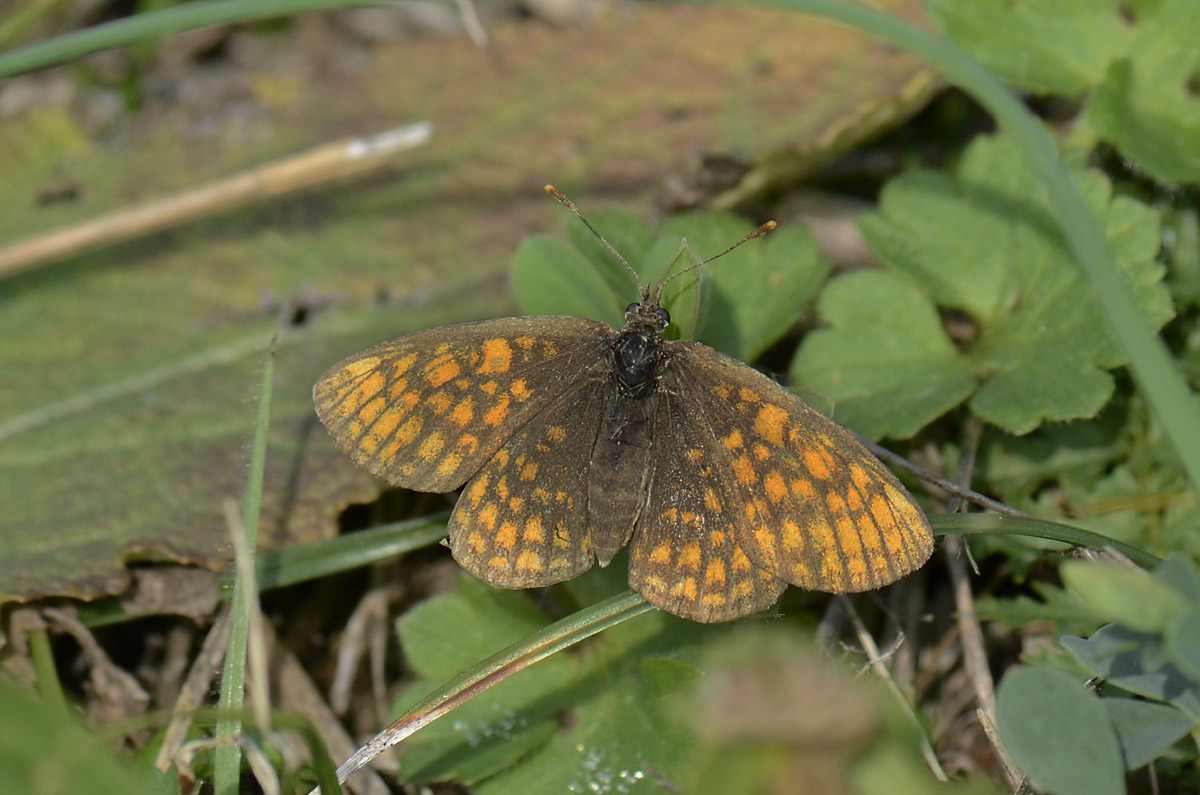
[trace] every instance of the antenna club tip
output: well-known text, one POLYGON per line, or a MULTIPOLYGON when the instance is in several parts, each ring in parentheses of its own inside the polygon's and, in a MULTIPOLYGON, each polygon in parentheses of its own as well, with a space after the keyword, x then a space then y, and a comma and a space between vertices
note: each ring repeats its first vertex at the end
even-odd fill
POLYGON ((764 233, 770 232, 776 229, 778 225, 776 221, 772 220, 769 220, 762 225, 762 229, 764 233))
POLYGON ((546 184, 543 189, 546 193, 552 195, 558 195, 560 192, 554 185, 550 184, 546 184))

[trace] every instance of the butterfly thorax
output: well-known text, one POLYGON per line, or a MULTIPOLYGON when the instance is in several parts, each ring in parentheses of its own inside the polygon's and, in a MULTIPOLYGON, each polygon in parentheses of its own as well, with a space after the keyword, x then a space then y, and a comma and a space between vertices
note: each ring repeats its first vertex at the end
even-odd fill
POLYGON ((625 314, 626 322, 613 344, 614 370, 619 394, 624 398, 640 399, 648 396, 654 391, 660 371, 661 362, 662 332, 669 323, 669 314, 654 301, 645 301, 628 305, 625 314))

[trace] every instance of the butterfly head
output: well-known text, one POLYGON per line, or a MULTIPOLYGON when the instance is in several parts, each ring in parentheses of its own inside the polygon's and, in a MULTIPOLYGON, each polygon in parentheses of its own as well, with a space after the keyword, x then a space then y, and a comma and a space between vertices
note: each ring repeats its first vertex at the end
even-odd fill
POLYGON ((625 325, 622 331, 629 332, 639 332, 657 335, 662 333, 668 326, 671 320, 669 312, 661 306, 656 298, 646 298, 641 301, 629 304, 626 308, 624 313, 625 325))

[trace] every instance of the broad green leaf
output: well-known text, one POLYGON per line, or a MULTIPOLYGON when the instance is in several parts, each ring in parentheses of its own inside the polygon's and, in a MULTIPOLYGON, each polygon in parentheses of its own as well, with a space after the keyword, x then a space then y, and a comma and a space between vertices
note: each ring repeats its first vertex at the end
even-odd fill
POLYGON ((1195 84, 1200 52, 1193 44, 1200 39, 1200 7, 1192 0, 962 0, 932 0, 927 9, 940 29, 999 74, 1024 89, 1039 93, 1056 93, 1074 97, 1092 91, 1085 116, 1096 134, 1163 183, 1195 183, 1200 177, 1200 103, 1195 84))
POLYGON ((1173 551, 1154 571, 1154 578, 1171 586, 1190 602, 1194 604, 1200 603, 1200 575, 1197 571, 1196 564, 1180 553, 1173 551))
POLYGON ((933 419, 959 404, 975 387, 967 362, 958 355, 942 329, 936 308, 919 286, 897 273, 861 271, 831 281, 818 300, 818 311, 828 326, 807 335, 790 368, 793 380, 834 401, 833 418, 869 438, 910 436, 933 419))
MULTIPOLYGON (((952 177, 922 171, 897 177, 884 189, 879 212, 862 217, 860 224, 869 244, 895 278, 902 274, 913 286, 884 289, 878 275, 848 274, 831 283, 818 306, 830 330, 804 340, 792 371, 804 384, 826 392, 838 405, 847 399, 863 405, 847 423, 869 436, 885 433, 909 435, 968 396, 974 413, 1012 433, 1027 433, 1045 421, 1094 417, 1113 394, 1113 380, 1108 370, 1124 363, 1122 352, 1103 320, 1094 297, 1063 244, 1044 191, 1010 139, 995 137, 976 140, 964 155, 952 177), (967 313, 976 337, 956 348, 938 322, 937 307, 967 313), (903 424, 893 418, 897 406, 911 406, 903 424), (919 337, 921 358, 913 359, 911 337, 919 337), (892 359, 889 341, 898 351, 892 359)), ((1076 182, 1103 225, 1125 274, 1155 329, 1172 316, 1171 297, 1161 282, 1164 269, 1153 260, 1160 242, 1157 213, 1132 199, 1111 197, 1111 187, 1098 171, 1076 171, 1076 182)))
POLYGON ((1083 682, 1061 671, 1041 667, 1017 666, 1007 673, 997 691, 996 722, 1005 748, 1016 764, 1036 785, 1055 795, 1120 795, 1125 792, 1124 773, 1117 736, 1098 697, 1085 689, 1083 682))
POLYGON ((942 33, 965 48, 992 70, 1011 82, 1036 93, 1055 93, 1077 97, 1100 80, 1108 63, 1121 52, 1128 39, 1128 28, 1120 15, 1123 0, 931 0, 926 7, 931 17, 942 33))
POLYGON ((91 795, 146 795, 156 791, 151 779, 162 779, 157 774, 139 773, 119 761, 99 740, 94 730, 87 729, 72 716, 17 689, 6 680, 0 680, 0 791, 8 793, 87 793, 91 795))
POLYGON ((1194 603, 1190 609, 1168 628, 1166 635, 1166 651, 1169 659, 1193 680, 1200 681, 1200 607, 1194 603))
MULTIPOLYGON (((572 214, 568 214, 565 227, 569 242, 603 274, 622 311, 630 303, 640 299, 636 281, 630 272, 597 236, 572 214)), ((602 211, 596 214, 588 213, 587 218, 593 226, 642 278, 642 267, 648 260, 647 254, 658 238, 643 221, 627 213, 616 211, 602 211)))
MULTIPOLYGON (((650 792, 657 788, 646 772, 650 768, 676 778, 693 748, 691 733, 666 706, 688 691, 697 674, 696 657, 702 639, 726 631, 721 627, 705 627, 653 612, 611 629, 573 654, 557 654, 493 687, 414 736, 406 745, 402 774, 414 782, 452 780, 472 786, 474 792, 567 792, 605 779, 650 792)), ((446 679, 549 622, 549 618, 532 607, 526 594, 495 589, 463 576, 458 593, 440 596, 418 606, 398 622, 404 653, 420 679, 403 693, 395 709, 402 712, 446 679)), ((560 591, 606 592, 624 579, 624 568, 615 577, 612 568, 590 572, 560 591), (593 580, 592 586, 577 586, 581 580, 593 580)))
MULTIPOLYGON (((789 225, 778 229, 765 237, 742 245, 702 268, 709 288, 702 296, 695 338, 740 360, 752 361, 786 332, 813 299, 829 272, 831 264, 820 256, 810 233, 801 225, 789 225)), ((672 236, 686 239, 693 257, 702 260, 724 251, 754 229, 753 225, 732 216, 704 213, 673 218, 663 225, 663 238, 669 241, 672 236)))
POLYGON ((1099 615, 1115 620, 1133 630, 1143 632, 1163 632, 1169 626, 1180 620, 1189 608, 1188 600, 1170 585, 1155 578, 1145 571, 1112 564, 1099 564, 1081 561, 1067 561, 1060 568, 1061 575, 1067 586, 1081 595, 1099 615))
POLYGON ((1116 624, 1110 624, 1098 630, 1087 639, 1068 635, 1059 640, 1089 671, 1114 685, 1137 695, 1171 704, 1200 721, 1200 685, 1167 660, 1160 636, 1153 634, 1136 632, 1116 624))
POLYGON ((1200 52, 1194 44, 1200 39, 1200 7, 1192 0, 1144 0, 1136 4, 1136 16, 1128 42, 1127 57, 1112 62, 1095 91, 1088 109, 1088 120, 1103 138, 1113 143, 1122 154, 1140 165, 1155 178, 1168 184, 1200 182, 1200 103, 1196 83, 1200 62, 1200 52))
POLYGON ((621 297, 611 286, 604 263, 587 257, 555 238, 536 236, 525 240, 514 256, 511 269, 512 288, 522 312, 531 315, 565 315, 590 318, 619 326, 623 317, 621 297))
POLYGON ((1012 598, 984 597, 978 600, 976 607, 980 620, 993 620, 1008 628, 1020 628, 1035 622, 1049 622, 1058 632, 1076 634, 1093 631, 1102 623, 1091 607, 1078 593, 1042 582, 1033 581, 1028 584, 1037 593, 1038 599, 1023 595, 1012 598))
MULTIPOLYGON (((547 700, 544 696, 567 687, 575 673, 565 655, 555 655, 508 679, 456 709, 452 716, 432 724, 406 743, 402 774, 414 782, 456 780, 470 785, 505 768, 530 751, 544 744, 555 730, 555 712, 567 706, 561 697, 547 700)), ((416 606, 398 621, 398 630, 407 661, 420 678, 405 690, 395 708, 397 714, 427 695, 431 689, 483 659, 549 623, 549 618, 534 608, 524 593, 494 589, 464 574, 457 593, 438 596, 416 606)))
POLYGON ((1117 734, 1125 767, 1129 770, 1140 768, 1162 755, 1177 741, 1188 734, 1195 726, 1195 721, 1177 708, 1164 704, 1120 697, 1104 697, 1101 701, 1117 734))
MULTIPOLYGON (((664 279, 662 303, 672 316, 668 337, 694 339, 748 362, 781 337, 810 302, 827 275, 830 265, 820 257, 809 233, 800 226, 781 229, 763 239, 747 242, 711 263, 676 278, 671 277, 739 242, 754 226, 743 219, 728 214, 698 213, 670 219, 657 236, 629 217, 611 213, 593 225, 615 246, 622 244, 630 253, 622 252, 648 291, 664 279)), ((639 299, 630 275, 608 249, 578 221, 568 234, 574 247, 537 237, 523 245, 513 262, 513 286, 523 311, 533 314, 574 314, 601 319, 619 328, 626 304, 639 299)))

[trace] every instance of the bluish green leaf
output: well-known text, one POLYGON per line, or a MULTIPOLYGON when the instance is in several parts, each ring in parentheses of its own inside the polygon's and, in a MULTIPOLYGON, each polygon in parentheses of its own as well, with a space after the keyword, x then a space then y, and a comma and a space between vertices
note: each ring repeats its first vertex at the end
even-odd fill
POLYGON ((1159 636, 1152 634, 1135 632, 1118 624, 1110 624, 1098 630, 1087 639, 1068 635, 1059 640, 1093 674, 1131 693, 1174 705, 1192 717, 1200 720, 1200 686, 1177 667, 1168 661, 1159 636))
POLYGON ((1195 721, 1177 708, 1159 703, 1119 697, 1107 697, 1100 699, 1116 732, 1126 769, 1133 770, 1142 767, 1162 755, 1177 741, 1188 734, 1195 725, 1195 721))
POLYGON ((1055 795, 1121 795, 1125 792, 1124 773, 1117 736, 1098 697, 1084 688, 1084 683, 1063 672, 1048 668, 1017 666, 1005 676, 997 691, 997 726, 1005 748, 1018 766, 1036 785, 1055 795))

